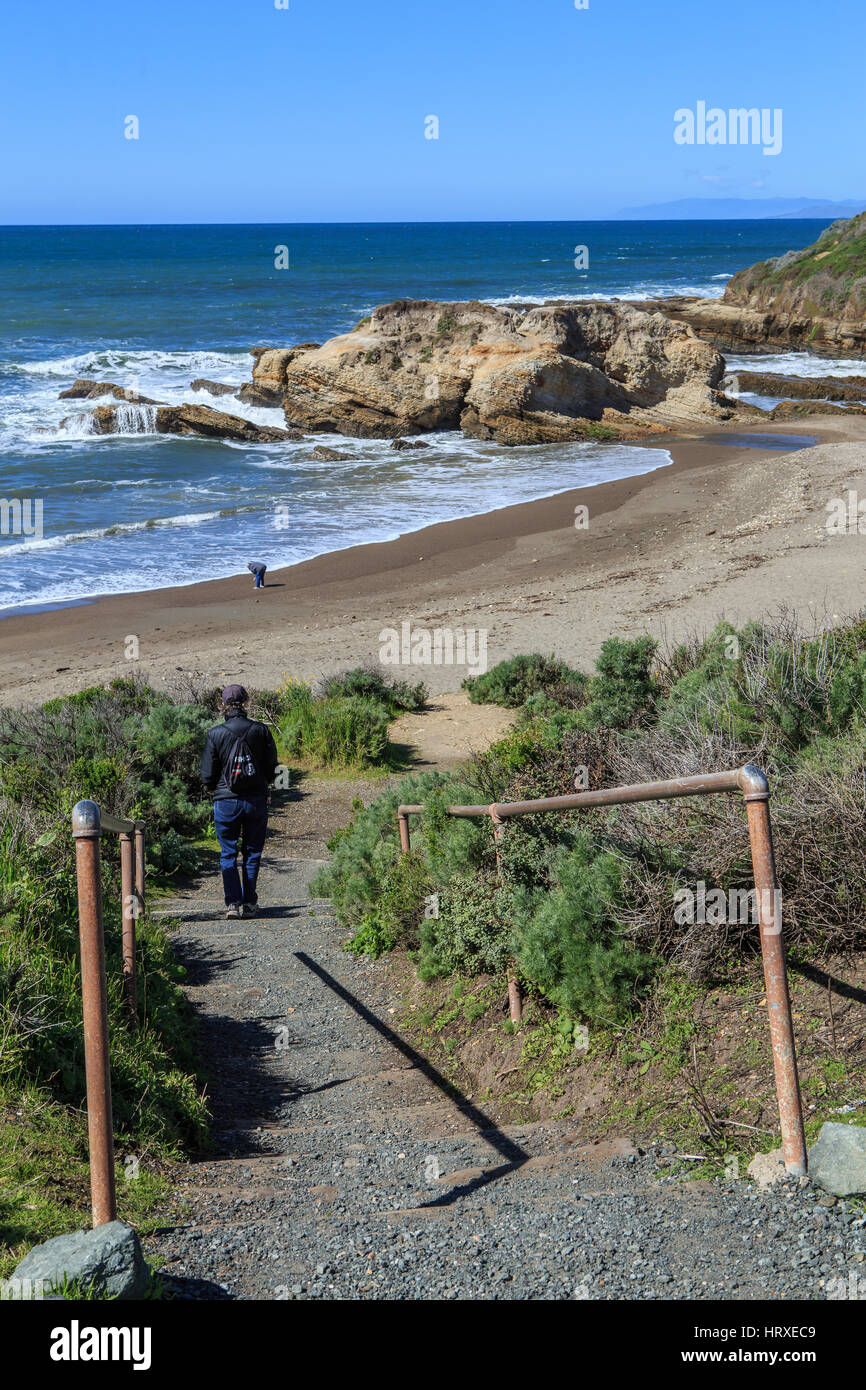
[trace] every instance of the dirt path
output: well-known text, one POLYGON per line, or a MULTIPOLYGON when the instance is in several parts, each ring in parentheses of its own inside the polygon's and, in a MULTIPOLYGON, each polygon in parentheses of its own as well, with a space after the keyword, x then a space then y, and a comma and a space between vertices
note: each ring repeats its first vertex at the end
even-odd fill
POLYGON ((390 992, 385 967, 347 954, 328 904, 309 897, 309 882, 326 853, 324 840, 336 825, 346 823, 358 784, 307 780, 302 799, 277 817, 260 886, 264 915, 251 922, 225 921, 216 874, 171 905, 181 920, 174 947, 188 968, 188 994, 201 1021, 214 1115, 214 1153, 188 1167, 180 1192, 187 1215, 147 1244, 185 1296, 251 1299, 562 1299, 824 1298, 827 1280, 863 1270, 866 1234, 846 1205, 823 1206, 812 1188, 791 1182, 765 1194, 746 1182, 682 1182, 658 1176, 659 1154, 637 1152, 628 1138, 580 1147, 566 1122, 499 1128, 470 1097, 459 1095, 395 1028, 400 1003, 390 992))

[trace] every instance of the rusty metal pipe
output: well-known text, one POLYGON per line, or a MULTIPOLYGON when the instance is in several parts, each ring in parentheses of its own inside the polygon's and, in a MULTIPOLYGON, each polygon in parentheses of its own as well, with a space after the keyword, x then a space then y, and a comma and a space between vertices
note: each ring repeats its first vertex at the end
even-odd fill
POLYGON ((137 823, 135 831, 135 890, 138 901, 139 915, 143 915, 145 908, 145 833, 143 824, 137 823))
POLYGON ((804 1176, 807 1170, 807 1159, 793 1025, 782 934, 781 905, 777 885, 769 810, 769 790, 766 779, 758 769, 745 768, 742 786, 746 803, 756 894, 768 1016, 781 1129, 783 1157, 786 1169, 791 1175, 804 1176))
POLYGON ((408 815, 405 808, 401 807, 398 811, 398 823, 401 851, 404 854, 410 852, 410 836, 408 815))
POLYGON ((120 837, 121 872, 122 936, 122 967, 124 990, 132 1026, 137 1028, 136 937, 136 921, 138 910, 138 900, 134 888, 134 848, 132 836, 124 832, 120 837))
POLYGON ((100 866, 100 820, 98 807, 92 801, 81 801, 73 808, 72 819, 75 847, 81 953, 82 994, 93 1227, 115 1220, 117 1214, 114 1169, 113 1125, 108 1034, 108 1022, 100 866))

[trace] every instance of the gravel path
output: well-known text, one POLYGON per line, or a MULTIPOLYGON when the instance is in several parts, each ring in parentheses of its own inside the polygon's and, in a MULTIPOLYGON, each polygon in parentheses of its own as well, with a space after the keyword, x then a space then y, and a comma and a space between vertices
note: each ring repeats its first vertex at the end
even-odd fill
POLYGON ((215 1156, 190 1165, 179 1193, 188 1211, 183 1223, 146 1242, 186 1296, 252 1299, 711 1299, 823 1299, 829 1281, 854 1275, 866 1295, 866 1226, 856 1210, 793 1181, 762 1192, 748 1182, 685 1182, 657 1176, 667 1158, 635 1150, 628 1138, 580 1147, 564 1122, 498 1128, 391 1029, 397 1009, 380 966, 347 955, 328 904, 310 899, 307 885, 326 852, 315 832, 317 792, 312 789, 296 836, 274 841, 259 885, 265 914, 251 922, 225 921, 216 877, 171 906, 183 920, 174 945, 188 969, 188 994, 200 1016, 214 1108, 215 1156), (303 851, 320 857, 272 857, 303 851))

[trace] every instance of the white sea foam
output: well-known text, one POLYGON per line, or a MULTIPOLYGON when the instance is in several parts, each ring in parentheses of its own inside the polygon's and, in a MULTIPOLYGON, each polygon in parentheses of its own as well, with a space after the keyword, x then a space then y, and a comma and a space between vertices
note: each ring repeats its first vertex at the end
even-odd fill
POLYGON ((765 355, 751 354, 725 354, 728 371, 734 373, 741 371, 790 375, 803 377, 848 376, 866 376, 866 361, 857 359, 825 358, 806 352, 792 352, 765 355))
POLYGON ((675 285, 656 282, 652 282, 621 290, 589 291, 566 293, 561 289, 553 290, 546 294, 523 294, 513 293, 506 296, 484 298, 481 302, 497 307, 505 307, 515 304, 542 305, 550 301, 573 302, 609 301, 615 299, 625 302, 676 296, 711 298, 720 298, 724 290, 716 284, 688 285, 675 285))
POLYGON ((237 509, 221 509, 213 511, 160 518, 151 518, 140 521, 114 524, 109 526, 0 546, 0 561, 24 553, 61 549, 69 545, 129 534, 145 530, 154 530, 169 527, 191 527, 198 526, 221 516, 230 514, 237 509))

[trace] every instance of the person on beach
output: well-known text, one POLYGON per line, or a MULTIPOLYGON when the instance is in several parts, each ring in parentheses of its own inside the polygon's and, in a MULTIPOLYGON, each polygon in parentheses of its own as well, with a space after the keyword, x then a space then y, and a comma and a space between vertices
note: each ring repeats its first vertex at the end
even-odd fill
POLYGON ((269 787, 278 764, 278 754, 271 732, 265 725, 247 718, 248 693, 240 684, 230 684, 222 691, 221 708, 224 722, 210 729, 207 735, 201 763, 201 776, 205 787, 213 798, 215 828, 220 847, 220 859, 227 918, 256 917, 258 901, 256 885, 268 824, 269 787), (236 867, 240 841, 242 858, 242 876, 236 867))
POLYGON ((254 586, 256 589, 265 587, 264 582, 264 576, 266 572, 267 566, 259 562, 248 562, 246 567, 254 575, 254 586))

